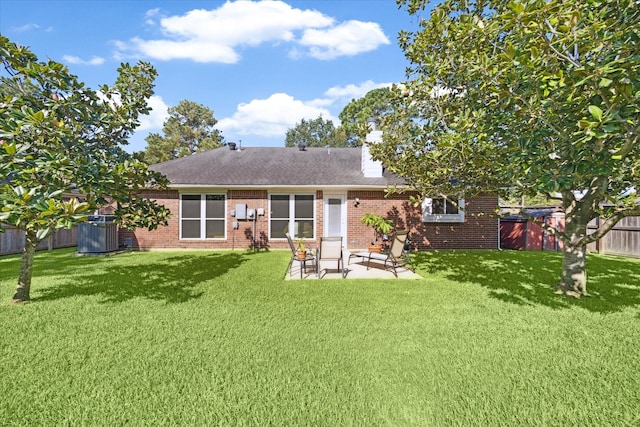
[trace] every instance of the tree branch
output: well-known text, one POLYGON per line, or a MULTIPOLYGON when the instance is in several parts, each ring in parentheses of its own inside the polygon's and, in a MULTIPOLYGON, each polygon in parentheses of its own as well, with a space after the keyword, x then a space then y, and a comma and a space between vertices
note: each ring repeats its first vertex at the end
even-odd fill
MULTIPOLYGON (((564 54, 555 48, 551 42, 551 40, 547 37, 545 33, 541 33, 542 38, 546 44, 558 57, 567 61, 579 68, 583 65, 576 59, 569 55, 564 54)), ((545 22, 554 36, 558 34, 556 30, 553 27, 547 19, 545 22)))

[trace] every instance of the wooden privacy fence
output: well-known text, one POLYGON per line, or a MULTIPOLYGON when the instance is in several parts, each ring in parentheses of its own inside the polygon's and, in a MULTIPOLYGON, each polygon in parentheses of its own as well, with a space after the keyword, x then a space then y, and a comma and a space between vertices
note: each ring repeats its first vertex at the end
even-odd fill
MULTIPOLYGON (((23 252, 24 244, 24 232, 12 226, 5 226, 5 232, 0 234, 0 255, 19 253, 23 252)), ((52 236, 47 240, 42 242, 38 247, 39 250, 77 246, 78 241, 77 236, 77 226, 75 226, 71 229, 60 229, 52 236)))
MULTIPOLYGON (((615 225, 613 229, 606 234, 602 239, 589 245, 588 248, 589 250, 603 254, 610 254, 637 257, 640 257, 640 216, 625 217, 615 225)), ((600 222, 597 218, 588 225, 588 229, 594 232, 600 222)))

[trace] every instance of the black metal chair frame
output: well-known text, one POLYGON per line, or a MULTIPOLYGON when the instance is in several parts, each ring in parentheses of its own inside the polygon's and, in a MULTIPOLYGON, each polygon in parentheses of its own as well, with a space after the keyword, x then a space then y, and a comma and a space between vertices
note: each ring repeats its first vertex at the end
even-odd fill
POLYGON ((408 251, 405 250, 405 245, 408 238, 408 231, 404 230, 401 230, 396 233, 388 250, 388 253, 383 254, 381 253, 373 253, 369 252, 367 259, 367 270, 369 270, 371 261, 372 259, 384 262, 384 268, 387 269, 387 262, 393 269, 394 276, 397 277, 397 272, 396 268, 399 266, 403 266, 413 272, 414 268, 410 257, 408 251))
POLYGON ((344 265, 342 246, 342 242, 343 238, 340 236, 335 237, 320 237, 320 246, 317 252, 316 267, 316 272, 319 279, 321 271, 320 266, 320 262, 324 260, 329 261, 338 261, 338 270, 341 272, 342 278, 345 278, 347 272, 344 265), (338 258, 323 258, 322 250, 324 245, 322 244, 325 242, 340 242, 340 254, 338 258))
POLYGON ((307 269, 307 261, 314 261, 315 265, 316 272, 317 274, 317 263, 316 256, 312 252, 314 251, 306 251, 306 257, 303 259, 298 258, 297 254, 298 250, 295 245, 289 233, 284 233, 287 239, 292 253, 287 269, 291 278, 292 274, 292 268, 294 261, 300 262, 300 278, 303 279, 303 268, 305 273, 307 269))

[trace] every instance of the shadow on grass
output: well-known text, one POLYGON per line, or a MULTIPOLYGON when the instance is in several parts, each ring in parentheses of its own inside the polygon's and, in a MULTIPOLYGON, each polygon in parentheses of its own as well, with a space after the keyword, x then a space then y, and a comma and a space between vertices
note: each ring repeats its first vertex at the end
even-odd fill
MULTIPOLYGON (((66 271, 70 266, 73 270, 79 265, 79 260, 86 264, 93 263, 100 258, 108 258, 111 256, 90 257, 76 257, 77 251, 74 246, 73 248, 68 248, 56 249, 51 251, 45 250, 36 251, 33 269, 39 274, 46 269, 48 273, 54 273, 57 271, 66 271)), ((22 256, 21 254, 0 255, 0 280, 8 280, 17 279, 19 272, 22 256)))
POLYGON ((556 309, 579 306, 590 311, 604 313, 618 312, 628 308, 640 308, 640 260, 629 258, 593 255, 587 257, 588 290, 590 297, 579 299, 563 297, 554 293, 554 288, 561 278, 562 254, 552 252, 496 251, 435 251, 415 253, 414 259, 419 269, 423 270, 430 274, 439 274, 453 281, 475 283, 488 289, 492 297, 509 303, 520 305, 541 305, 556 309))
POLYGON ((38 276, 63 274, 66 278, 58 284, 40 289, 35 287, 33 301, 46 301, 81 296, 96 296, 101 298, 102 303, 121 302, 140 297, 170 303, 179 303, 202 297, 203 291, 197 288, 201 283, 214 279, 239 266, 246 260, 243 254, 230 252, 216 252, 205 254, 183 254, 165 257, 149 257, 144 254, 131 254, 125 263, 115 259, 119 255, 104 257, 86 257, 78 258, 68 254, 61 256, 58 263, 47 263, 34 274, 35 281, 38 276))

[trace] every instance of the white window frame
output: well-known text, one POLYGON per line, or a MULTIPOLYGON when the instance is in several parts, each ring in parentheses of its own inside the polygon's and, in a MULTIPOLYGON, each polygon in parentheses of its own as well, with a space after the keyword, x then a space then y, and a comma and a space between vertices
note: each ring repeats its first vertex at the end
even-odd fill
POLYGON ((228 199, 226 193, 180 193, 179 226, 180 240, 216 240, 221 241, 227 239, 227 220, 226 216, 228 199), (183 218, 183 196, 200 196, 200 215, 197 220, 200 221, 200 237, 196 238, 194 237, 183 237, 183 221, 188 220, 196 220, 195 218, 183 218), (222 196, 224 199, 224 217, 206 217, 206 196, 222 196), (206 225, 208 220, 223 220, 224 237, 206 238, 206 225))
POLYGON ((442 198, 423 198, 422 205, 422 220, 426 223, 463 223, 465 220, 465 214, 464 210, 465 206, 465 199, 457 199, 458 213, 454 214, 433 214, 432 209, 433 199, 444 199, 442 198))
MULTIPOLYGON (((296 218, 295 213, 295 196, 312 196, 313 214, 313 218, 308 218, 313 221, 313 237, 305 237, 305 239, 314 240, 316 239, 317 218, 316 207, 316 197, 315 193, 294 192, 296 193, 269 193, 269 210, 268 227, 269 239, 277 241, 280 240, 284 240, 287 238, 272 237, 272 231, 271 227, 272 221, 271 210, 272 196, 289 196, 289 216, 288 220, 289 224, 288 229, 291 237, 295 239, 295 222, 296 218)), ((286 218, 276 218, 276 220, 283 220, 286 218)), ((306 218, 298 218, 301 219, 308 219, 306 218)))

